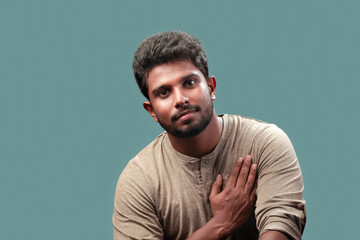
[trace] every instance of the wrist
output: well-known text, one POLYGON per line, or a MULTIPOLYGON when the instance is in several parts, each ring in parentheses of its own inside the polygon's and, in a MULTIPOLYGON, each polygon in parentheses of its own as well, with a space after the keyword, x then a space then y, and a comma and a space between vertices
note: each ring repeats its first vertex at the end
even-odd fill
POLYGON ((209 220, 206 224, 195 232, 189 237, 188 236, 187 240, 203 240, 201 239, 208 240, 221 240, 225 239, 233 233, 233 229, 230 223, 225 223, 219 219, 218 219, 214 217, 213 218, 209 220))
POLYGON ((211 227, 212 228, 214 233, 217 237, 217 239, 224 239, 228 237, 228 236, 232 234, 231 228, 232 227, 220 220, 218 220, 214 217, 211 219, 210 219, 208 223, 211 227))

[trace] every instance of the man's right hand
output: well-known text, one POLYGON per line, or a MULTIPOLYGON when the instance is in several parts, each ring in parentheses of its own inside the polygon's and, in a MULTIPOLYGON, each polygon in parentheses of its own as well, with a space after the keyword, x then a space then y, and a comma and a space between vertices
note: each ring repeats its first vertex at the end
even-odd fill
POLYGON ((251 156, 247 155, 245 159, 239 158, 236 162, 230 174, 225 188, 221 192, 222 178, 220 174, 213 184, 211 193, 209 199, 210 199, 213 216, 212 220, 216 225, 221 226, 222 233, 227 236, 229 235, 245 224, 253 210, 254 203, 255 199, 256 189, 255 183, 256 179, 256 165, 251 163, 251 156))
POLYGON ((212 187, 211 193, 209 197, 213 214, 213 216, 206 225, 194 233, 189 239, 224 239, 230 235, 246 223, 253 210, 256 192, 256 176, 257 168, 256 164, 251 164, 251 156, 249 155, 244 158, 239 158, 236 162, 229 176, 225 188, 221 192, 222 180, 222 176, 218 175, 212 187))

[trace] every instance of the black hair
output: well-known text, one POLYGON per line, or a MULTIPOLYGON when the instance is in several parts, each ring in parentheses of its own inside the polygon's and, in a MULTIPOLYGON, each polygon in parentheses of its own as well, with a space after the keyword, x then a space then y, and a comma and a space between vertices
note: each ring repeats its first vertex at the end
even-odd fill
POLYGON ((148 38, 140 44, 135 54, 133 62, 133 69, 135 78, 140 89, 143 95, 149 100, 149 96, 146 81, 149 72, 156 66, 166 63, 181 60, 189 60, 199 69, 206 79, 208 79, 208 66, 206 54, 199 40, 188 33, 177 31, 172 31, 170 32, 165 32, 156 34, 148 38))

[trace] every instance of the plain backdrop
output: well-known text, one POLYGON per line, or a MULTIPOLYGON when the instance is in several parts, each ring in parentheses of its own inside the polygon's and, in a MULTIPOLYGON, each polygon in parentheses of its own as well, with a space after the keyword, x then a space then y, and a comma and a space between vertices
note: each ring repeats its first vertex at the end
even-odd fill
POLYGON ((308 217, 303 239, 360 239, 358 226, 360 194, 359 189, 359 121, 360 33, 359 0, 303 0, 191 1, 187 0, 177 1, 64 0, 60 1, 32 0, 0 0, 0 239, 8 240, 19 239, 112 239, 112 218, 114 192, 117 179, 129 160, 163 131, 142 108, 143 98, 136 86, 131 67, 133 55, 139 43, 147 37, 158 32, 173 30, 183 30, 199 38, 207 51, 210 73, 217 78, 216 106, 217 113, 240 114, 276 124, 288 134, 296 150, 304 177, 306 206, 308 217))

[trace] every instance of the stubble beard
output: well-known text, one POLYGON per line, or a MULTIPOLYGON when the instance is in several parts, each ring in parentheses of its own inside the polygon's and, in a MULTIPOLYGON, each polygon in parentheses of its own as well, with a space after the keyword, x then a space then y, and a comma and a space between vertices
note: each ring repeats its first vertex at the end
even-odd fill
MULTIPOLYGON (((204 110, 204 112, 201 116, 198 122, 193 122, 192 124, 192 120, 186 121, 185 122, 186 126, 184 126, 181 128, 174 125, 170 125, 163 123, 159 118, 158 121, 162 128, 170 134, 176 137, 181 138, 190 138, 195 136, 202 132, 209 124, 213 116, 213 103, 211 99, 210 98, 210 102, 204 110)), ((194 106, 196 107, 202 109, 198 106, 194 106)))

